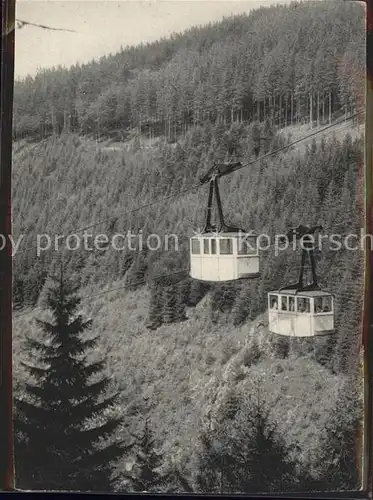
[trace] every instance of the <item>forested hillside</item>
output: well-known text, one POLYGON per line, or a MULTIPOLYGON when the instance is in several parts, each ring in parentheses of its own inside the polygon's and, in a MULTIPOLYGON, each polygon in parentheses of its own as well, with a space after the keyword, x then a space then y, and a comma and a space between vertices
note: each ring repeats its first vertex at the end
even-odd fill
POLYGON ((119 53, 85 65, 78 65, 69 69, 42 70, 36 77, 17 82, 15 89, 14 122, 14 134, 16 138, 31 137, 39 139, 66 129, 83 134, 93 134, 98 138, 113 134, 120 138, 126 138, 132 129, 151 137, 164 135, 172 141, 190 127, 207 121, 230 123, 269 117, 277 126, 311 119, 318 122, 330 119, 330 115, 345 110, 349 112, 361 105, 364 93, 362 75, 364 71, 364 17, 363 6, 337 2, 295 2, 288 6, 275 6, 255 10, 248 15, 227 18, 223 22, 175 35, 170 39, 136 47, 125 48, 119 53))
MULTIPOLYGON (((291 341, 268 332, 267 293, 298 277, 300 256, 290 249, 276 253, 273 246, 260 252, 260 279, 203 285, 188 277, 190 235, 203 226, 208 186, 196 186, 197 179, 216 161, 238 160, 250 165, 220 180, 223 205, 226 220, 270 237, 285 232, 287 224, 323 224, 325 234, 359 234, 363 223, 363 138, 356 123, 351 119, 349 132, 335 135, 332 127, 302 146, 292 146, 263 160, 258 157, 292 142, 291 132, 307 125, 308 132, 355 112, 361 104, 363 81, 359 76, 364 66, 363 9, 350 3, 308 2, 262 9, 144 46, 129 48, 96 62, 69 69, 47 70, 16 84, 14 114, 13 238, 24 237, 14 258, 15 366, 16 389, 21 391, 26 374, 21 363, 21 346, 26 334, 40 335, 31 319, 40 317, 49 275, 63 262, 66 276, 81 290, 83 312, 94 320, 92 329, 99 337, 98 354, 108 357, 107 375, 115 379, 130 432, 137 432, 144 398, 150 399, 152 427, 167 471, 177 466, 186 481, 174 482, 170 491, 217 491, 216 455, 229 461, 245 431, 253 396, 266 420, 276 423, 277 451, 290 459, 283 466, 289 481, 279 485, 278 478, 262 478, 267 490, 351 489, 358 487, 356 447, 360 418, 360 347, 363 274, 363 252, 331 249, 326 242, 316 256, 320 286, 335 295, 335 332, 333 336, 291 341), (141 234, 144 243, 150 234, 176 236, 177 246, 152 250, 146 243, 143 249, 66 249, 66 236, 84 234, 141 234), (36 254, 36 234, 61 235, 59 246, 36 254), (219 451, 210 444, 210 439, 219 439, 219 451)), ((261 491, 258 486, 241 478, 240 491, 261 491)), ((228 477, 223 493, 233 491, 228 477)), ((126 431, 117 431, 127 440, 126 431)))

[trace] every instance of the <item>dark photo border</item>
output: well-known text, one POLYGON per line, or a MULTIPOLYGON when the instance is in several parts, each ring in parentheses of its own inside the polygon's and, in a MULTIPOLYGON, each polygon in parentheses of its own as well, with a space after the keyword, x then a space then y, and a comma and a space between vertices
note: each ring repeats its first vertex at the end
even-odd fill
MULTIPOLYGON (((26 494, 32 498, 41 495, 65 496, 69 493, 31 492, 16 491, 14 483, 13 436, 12 413, 12 248, 7 238, 7 246, 0 254, 0 492, 11 495, 26 494)), ((225 497, 275 498, 372 498, 373 463, 372 459, 373 439, 372 405, 373 359, 373 255, 367 240, 365 254, 365 279, 363 331, 362 335, 364 394, 364 426, 361 437, 363 452, 362 456, 361 473, 362 491, 325 493, 264 495, 220 495, 225 497)), ((11 234, 12 134, 13 89, 14 81, 15 15, 15 0, 2 0, 1 13, 1 42, 0 57, 1 79, 0 151, 0 234, 11 234)), ((366 105, 365 128, 365 197, 364 201, 366 213, 365 229, 367 234, 373 234, 373 0, 365 0, 366 8, 366 105)), ((156 494, 93 494, 86 494, 93 498, 113 495, 131 498, 139 496, 150 497, 170 497, 174 495, 156 494)), ((180 494, 180 498, 197 497, 216 497, 216 495, 180 494)))

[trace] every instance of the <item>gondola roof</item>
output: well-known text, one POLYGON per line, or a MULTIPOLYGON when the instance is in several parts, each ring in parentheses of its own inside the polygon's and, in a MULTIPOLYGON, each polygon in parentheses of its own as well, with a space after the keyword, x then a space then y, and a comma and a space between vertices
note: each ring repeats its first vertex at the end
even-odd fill
POLYGON ((274 290, 268 293, 271 293, 269 294, 289 295, 293 295, 299 297, 313 297, 328 296, 332 295, 331 293, 324 291, 320 290, 298 291, 298 293, 296 289, 288 289, 284 290, 278 291, 274 290))

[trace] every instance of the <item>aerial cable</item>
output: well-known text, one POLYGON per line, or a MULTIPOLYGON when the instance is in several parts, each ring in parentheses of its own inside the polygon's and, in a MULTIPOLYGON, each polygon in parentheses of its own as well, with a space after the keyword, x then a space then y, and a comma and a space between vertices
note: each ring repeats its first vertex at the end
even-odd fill
MULTIPOLYGON (((112 288, 93 294, 81 297, 80 298, 82 301, 101 296, 113 292, 121 290, 130 288, 137 285, 146 284, 153 281, 158 281, 179 275, 183 273, 188 273, 189 269, 182 269, 171 273, 163 275, 158 275, 153 277, 149 277, 149 279, 144 278, 144 279, 132 282, 129 282, 124 285, 118 287, 112 288)), ((35 308, 30 311, 25 311, 18 314, 13 315, 13 319, 32 313, 35 308)))
MULTIPOLYGON (((149 283, 148 279, 144 278, 144 279, 134 282, 130 282, 122 286, 106 290, 87 296, 83 297, 82 300, 89 299, 103 295, 113 292, 129 288, 135 286, 149 283)), ((150 281, 152 282, 156 281, 160 281, 167 278, 179 275, 183 273, 188 273, 188 269, 183 269, 164 275, 159 275, 154 277, 150 277, 150 281)))
MULTIPOLYGON (((135 208, 124 212, 119 212, 115 215, 108 218, 97 221, 89 225, 78 228, 72 233, 70 233, 67 236, 85 231, 94 227, 98 225, 106 223, 111 221, 123 215, 131 214, 146 208, 148 208, 161 203, 165 201, 186 193, 200 187, 200 184, 195 184, 183 190, 173 193, 162 198, 157 200, 154 200, 148 203, 135 208)), ((37 249, 37 245, 33 245, 23 250, 20 250, 17 254, 21 254, 33 249, 37 249)))
MULTIPOLYGON (((200 187, 204 184, 200 182, 182 190, 168 195, 135 208, 131 210, 127 210, 124 212, 120 212, 108 218, 103 219, 77 229, 73 233, 69 233, 66 237, 73 234, 85 231, 101 224, 107 223, 120 216, 134 213, 143 209, 151 207, 182 195, 200 187)), ((336 125, 343 123, 347 120, 353 119, 359 115, 365 113, 366 110, 355 113, 346 119, 344 118, 330 125, 326 126, 319 130, 311 133, 275 150, 254 159, 247 163, 243 164, 239 163, 230 173, 252 165, 265 159, 285 151, 295 145, 300 143, 309 138, 322 133, 328 130, 328 134, 336 125)), ((33 245, 17 252, 17 255, 27 252, 30 250, 37 249, 37 245, 33 245)))

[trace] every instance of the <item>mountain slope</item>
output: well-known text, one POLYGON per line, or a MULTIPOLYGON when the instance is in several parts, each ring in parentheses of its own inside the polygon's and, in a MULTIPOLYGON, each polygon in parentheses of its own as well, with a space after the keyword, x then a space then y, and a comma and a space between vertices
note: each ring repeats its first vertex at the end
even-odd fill
MULTIPOLYGON (((260 382, 261 390, 281 433, 289 444, 298 445, 300 449, 295 456, 305 466, 311 466, 313 454, 319 451, 323 444, 318 440, 332 410, 336 404, 338 391, 348 382, 344 377, 333 375, 315 361, 311 353, 300 357, 296 350, 292 350, 287 360, 276 357, 275 340, 260 323, 265 323, 265 317, 237 328, 227 323, 212 327, 208 319, 209 299, 205 299, 194 309, 188 311, 188 321, 177 325, 162 326, 156 333, 151 333, 145 328, 148 290, 142 289, 134 292, 119 291, 85 302, 84 313, 95 318, 92 333, 100 335, 100 350, 97 355, 106 354, 108 361, 108 372, 113 375, 125 406, 127 418, 132 419, 131 427, 134 432, 139 424, 136 415, 136 408, 141 408, 143 397, 148 397, 152 403, 151 419, 158 442, 163 446, 168 462, 174 460, 184 467, 192 467, 198 445, 197 439, 201 428, 229 394, 234 391, 243 395, 250 394, 256 381, 260 382), (250 366, 250 355, 254 341, 260 344, 261 358, 250 366)), ((19 343, 30 328, 30 320, 33 316, 42 317, 40 312, 22 316, 15 320, 15 375, 17 380, 22 379, 22 370, 19 362, 22 356, 19 343)))
POLYGON ((255 10, 246 15, 233 17, 203 28, 193 28, 185 33, 150 44, 124 49, 117 54, 86 65, 42 71, 34 78, 28 78, 15 84, 14 117, 14 133, 16 138, 28 137, 38 139, 66 130, 99 137, 116 136, 123 139, 134 130, 150 137, 166 136, 170 141, 180 136, 189 128, 198 124, 270 119, 274 124, 297 123, 313 114, 313 120, 326 120, 332 114, 362 106, 364 96, 364 8, 359 4, 332 2, 294 2, 287 6, 275 6, 255 10))

